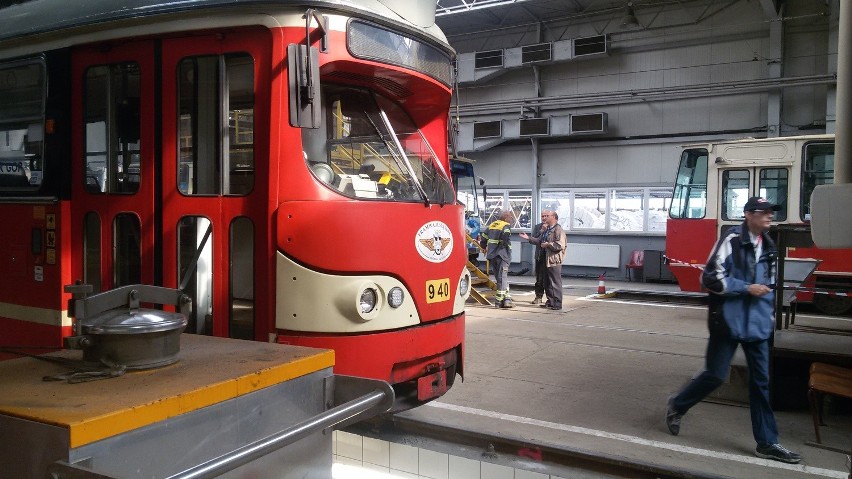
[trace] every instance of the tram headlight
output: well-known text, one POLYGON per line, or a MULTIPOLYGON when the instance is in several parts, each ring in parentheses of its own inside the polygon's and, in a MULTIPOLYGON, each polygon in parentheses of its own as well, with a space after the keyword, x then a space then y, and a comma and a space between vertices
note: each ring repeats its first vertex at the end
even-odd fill
POLYGON ((372 288, 365 288, 361 293, 359 301, 360 312, 363 314, 369 314, 375 309, 378 302, 378 293, 376 289, 372 288))
POLYGON ((462 276, 459 285, 459 290, 460 296, 466 296, 469 290, 470 284, 470 275, 466 274, 462 276))
POLYGON ((402 305, 404 298, 404 291, 399 287, 392 287, 388 294, 388 303, 391 308, 397 308, 402 305))

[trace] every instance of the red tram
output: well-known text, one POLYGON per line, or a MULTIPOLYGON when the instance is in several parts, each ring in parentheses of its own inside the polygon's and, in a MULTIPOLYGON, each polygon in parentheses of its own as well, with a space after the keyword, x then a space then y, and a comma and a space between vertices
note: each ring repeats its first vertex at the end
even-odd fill
MULTIPOLYGON (((666 253, 670 260, 669 266, 683 291, 700 291, 700 270, 719 235, 731 227, 744 221, 743 207, 749 196, 761 196, 781 206, 774 218, 774 224, 805 225, 810 221, 810 198, 815 186, 833 183, 834 151, 834 135, 803 136, 727 141, 685 146, 680 160, 667 227, 666 253)), ((815 307, 828 314, 842 314, 852 309, 852 299, 845 293, 852 288, 852 250, 827 250, 811 247, 788 247, 785 256, 791 258, 813 258, 821 261, 805 289, 796 294, 799 302, 813 302, 815 307)))
POLYGON ((449 174, 447 126, 453 76, 452 50, 434 23, 434 3, 397 1, 316 2, 225 0, 186 2, 93 0, 77 4, 52 0, 29 0, 0 8, 0 208, 5 224, 0 230, 0 346, 31 351, 60 347, 72 328, 64 286, 82 281, 100 292, 131 284, 151 284, 181 289, 193 299, 187 332, 335 349, 337 373, 384 379, 394 384, 401 405, 414 405, 442 395, 463 370, 464 303, 469 293, 462 211, 456 202, 449 174))

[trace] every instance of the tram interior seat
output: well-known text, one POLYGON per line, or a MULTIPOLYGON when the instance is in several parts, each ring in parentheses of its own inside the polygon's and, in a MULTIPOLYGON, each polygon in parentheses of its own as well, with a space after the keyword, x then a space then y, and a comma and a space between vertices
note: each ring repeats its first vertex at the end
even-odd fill
POLYGON ((361 198, 378 198, 378 192, 377 183, 370 179, 369 175, 361 174, 356 175, 348 174, 346 175, 341 175, 339 189, 345 194, 361 198))
POLYGON ((629 262, 625 265, 627 274, 628 281, 632 281, 631 274, 631 270, 637 270, 642 271, 644 266, 644 250, 633 250, 631 254, 629 262))

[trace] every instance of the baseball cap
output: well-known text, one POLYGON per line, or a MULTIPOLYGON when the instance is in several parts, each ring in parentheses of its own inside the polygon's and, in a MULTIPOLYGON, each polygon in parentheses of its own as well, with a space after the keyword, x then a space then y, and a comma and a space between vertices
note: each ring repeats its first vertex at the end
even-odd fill
POLYGON ((765 199, 761 197, 750 197, 742 210, 746 211, 767 210, 777 211, 782 208, 778 205, 774 204, 765 199))

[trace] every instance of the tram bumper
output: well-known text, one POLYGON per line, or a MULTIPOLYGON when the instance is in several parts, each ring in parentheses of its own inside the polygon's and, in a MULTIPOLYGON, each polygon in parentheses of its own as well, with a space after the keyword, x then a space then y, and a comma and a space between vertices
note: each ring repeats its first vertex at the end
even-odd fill
POLYGON ((397 397, 394 411, 406 409, 441 396, 452 386, 456 374, 463 375, 463 350, 465 317, 464 313, 442 320, 424 323, 416 326, 395 330, 349 335, 316 334, 306 335, 291 331, 279 331, 277 343, 329 348, 335 351, 335 373, 383 380, 392 384, 397 397))

